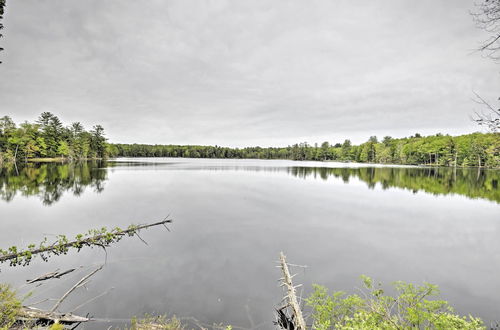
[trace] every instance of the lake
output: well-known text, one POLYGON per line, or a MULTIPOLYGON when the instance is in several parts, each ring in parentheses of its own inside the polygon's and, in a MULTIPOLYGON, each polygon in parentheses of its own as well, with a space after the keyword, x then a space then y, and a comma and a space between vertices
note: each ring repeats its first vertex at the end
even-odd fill
MULTIPOLYGON (((365 274, 387 285, 398 280, 420 283, 424 281, 439 285, 442 298, 448 300, 460 314, 471 314, 483 318, 486 324, 500 320, 500 170, 406 167, 320 162, 154 158, 138 158, 75 164, 35 164, 0 169, 0 247, 19 246, 40 242, 44 236, 53 241, 58 233, 72 236, 95 228, 154 222, 170 215, 173 221, 168 230, 160 226, 139 233, 147 245, 136 237, 126 238, 104 251, 96 248, 32 262, 29 267, 11 267, 1 264, 1 282, 12 283, 22 294, 33 291, 26 304, 59 297, 78 280, 100 264, 106 263, 104 268, 93 277, 86 290, 82 288, 63 303, 60 310, 95 316, 96 320, 79 328, 99 329, 127 324, 132 316, 141 316, 145 313, 176 315, 187 322, 209 325, 223 323, 247 329, 273 329, 273 312, 283 296, 278 280, 281 276, 277 263, 281 250, 286 254, 289 262, 309 267, 296 269, 295 284, 303 283, 303 297, 311 292, 312 283, 324 284, 331 289, 354 293, 361 284, 358 276, 365 274), (26 280, 57 269, 63 270, 77 267, 75 272, 37 287, 24 285, 26 280), (81 306, 104 291, 106 294, 81 306)), ((49 308, 55 301, 45 301, 37 307, 49 308)))

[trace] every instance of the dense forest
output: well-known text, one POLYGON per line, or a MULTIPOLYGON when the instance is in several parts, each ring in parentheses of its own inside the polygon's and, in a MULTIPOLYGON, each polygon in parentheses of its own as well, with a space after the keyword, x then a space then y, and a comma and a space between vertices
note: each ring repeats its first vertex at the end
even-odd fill
POLYGON ((9 116, 0 117, 0 160, 26 160, 36 158, 54 158, 81 159, 115 157, 160 157, 277 159, 357 162, 368 163, 449 166, 468 166, 500 168, 500 133, 476 133, 454 137, 440 134, 424 137, 417 134, 407 138, 397 138, 385 137, 380 141, 373 135, 368 141, 359 145, 353 145, 349 139, 332 145, 328 142, 312 145, 305 142, 285 147, 258 147, 232 148, 216 146, 180 145, 111 144, 107 143, 102 125, 95 125, 90 131, 86 131, 81 123, 77 122, 65 127, 58 117, 48 112, 43 112, 34 123, 25 122, 17 126, 9 116))
POLYGON ((99 125, 95 125, 92 130, 86 131, 81 123, 77 122, 73 123, 69 126, 65 127, 58 117, 49 112, 43 112, 39 117, 35 123, 25 122, 17 126, 10 117, 6 116, 0 118, 0 161, 5 160, 23 160, 35 158, 50 158, 59 157, 71 159, 102 158, 107 155, 107 149, 108 145, 104 136, 104 129, 99 125))
POLYGON ((306 142, 285 147, 274 147, 264 148, 260 147, 232 148, 213 146, 200 146, 125 144, 115 144, 111 149, 113 156, 136 157, 179 157, 202 158, 244 158, 267 159, 316 160, 322 161, 326 160, 369 163, 423 165, 450 166, 471 166, 500 168, 500 133, 474 133, 455 137, 439 134, 432 136, 423 137, 418 134, 408 138, 398 138, 384 137, 382 141, 378 141, 377 137, 373 136, 366 142, 359 145, 353 145, 350 140, 332 145, 326 141, 319 145, 311 145, 306 142))

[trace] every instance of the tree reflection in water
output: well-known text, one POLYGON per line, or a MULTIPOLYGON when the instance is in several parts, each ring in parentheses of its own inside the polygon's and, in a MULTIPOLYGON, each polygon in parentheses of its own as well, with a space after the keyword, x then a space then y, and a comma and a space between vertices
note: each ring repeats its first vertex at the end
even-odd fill
POLYGON ((295 167, 290 167, 287 172, 294 176, 304 178, 312 177, 319 178, 326 180, 330 177, 341 178, 344 183, 348 183, 351 178, 356 178, 366 183, 370 189, 374 189, 378 183, 384 190, 390 188, 400 188, 410 190, 414 192, 422 191, 436 195, 458 194, 466 196, 470 198, 478 198, 490 200, 500 203, 500 191, 499 187, 500 179, 500 171, 491 169, 469 168, 445 168, 385 167, 339 168, 295 167))
MULTIPOLYGON (((188 170, 237 170, 248 171, 281 172, 285 171, 291 175, 305 179, 316 178, 327 180, 331 177, 339 178, 346 184, 352 179, 356 179, 366 183, 371 190, 380 185, 381 189, 397 188, 409 190, 415 193, 421 191, 437 195, 459 194, 474 199, 480 198, 500 203, 500 170, 477 168, 383 167, 336 168, 320 167, 227 166, 216 166, 184 167, 180 164, 181 168, 188 170)), ((50 205, 58 201, 64 193, 70 192, 76 196, 81 195, 88 186, 95 192, 100 193, 104 188, 104 183, 107 179, 107 167, 122 167, 139 166, 169 170, 171 163, 123 162, 87 161, 75 163, 55 163, 25 164, 16 168, 13 164, 6 167, 0 167, 0 198, 8 202, 13 200, 17 194, 24 196, 39 196, 45 205, 50 205)))
POLYGON ((63 194, 70 192, 76 196, 80 196, 88 186, 95 192, 99 193, 103 191, 105 182, 107 178, 107 171, 103 168, 107 165, 102 161, 88 161, 84 162, 56 163, 36 163, 18 164, 17 167, 12 163, 0 168, 0 198, 5 201, 9 202, 13 200, 16 195, 27 196, 39 196, 44 205, 51 205, 59 200, 63 194))

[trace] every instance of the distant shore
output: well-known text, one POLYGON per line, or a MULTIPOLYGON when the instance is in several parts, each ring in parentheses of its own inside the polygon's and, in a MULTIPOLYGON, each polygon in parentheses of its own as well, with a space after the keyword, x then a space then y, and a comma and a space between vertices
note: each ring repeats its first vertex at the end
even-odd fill
POLYGON ((64 162, 71 161, 70 159, 62 157, 54 157, 50 158, 31 158, 24 160, 27 162, 64 162))
MULTIPOLYGON (((125 157, 119 156, 121 157, 91 158, 82 158, 76 159, 61 157, 28 158, 23 160, 18 160, 17 164, 22 163, 64 163, 88 161, 114 160, 122 158, 149 158, 153 159, 158 158, 205 159, 232 160, 286 160, 300 162, 309 162, 330 163, 334 162, 346 164, 362 164, 366 166, 386 166, 419 167, 436 168, 440 167, 447 168, 469 168, 500 169, 500 167, 484 166, 486 165, 480 166, 449 165, 435 164, 408 164, 386 163, 376 163, 335 160, 307 160, 281 159, 244 158, 226 158, 204 157, 192 158, 194 157, 163 157, 139 156, 125 157)), ((4 164, 15 163, 11 160, 3 161, 4 164)), ((2 161, 0 161, 0 166, 2 165, 2 161)))
POLYGON ((29 158, 24 160, 27 162, 35 163, 50 162, 71 162, 99 160, 103 160, 103 158, 84 158, 74 159, 62 157, 47 157, 45 158, 29 158))
POLYGON ((18 159, 17 162, 12 159, 9 159, 5 160, 0 158, 0 166, 4 164, 11 164, 18 163, 16 164, 29 163, 61 163, 76 162, 87 161, 100 160, 104 160, 104 158, 82 158, 76 159, 61 157, 47 157, 41 158, 37 157, 39 158, 34 158, 18 159))

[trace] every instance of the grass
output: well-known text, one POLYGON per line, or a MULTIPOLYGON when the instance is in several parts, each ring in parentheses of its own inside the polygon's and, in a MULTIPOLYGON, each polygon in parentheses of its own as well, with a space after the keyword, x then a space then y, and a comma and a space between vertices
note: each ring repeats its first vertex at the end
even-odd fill
POLYGON ((181 330, 185 329, 181 322, 175 315, 169 319, 164 316, 152 316, 147 314, 144 318, 138 319, 136 317, 132 318, 131 323, 131 330, 155 330, 159 329, 170 330, 181 330))

